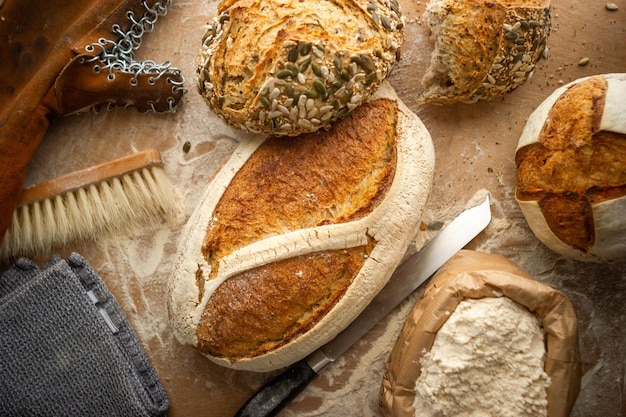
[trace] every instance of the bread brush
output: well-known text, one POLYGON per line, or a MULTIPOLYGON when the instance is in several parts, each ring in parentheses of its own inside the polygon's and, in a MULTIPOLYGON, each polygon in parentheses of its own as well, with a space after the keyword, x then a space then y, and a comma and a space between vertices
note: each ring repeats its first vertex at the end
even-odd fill
POLYGON ((94 240, 103 235, 127 233, 137 228, 171 220, 175 212, 175 197, 173 188, 164 171, 160 153, 154 149, 149 149, 38 183, 22 190, 20 200, 12 216, 12 220, 0 246, 0 258, 5 259, 18 256, 38 255, 75 242, 94 240))

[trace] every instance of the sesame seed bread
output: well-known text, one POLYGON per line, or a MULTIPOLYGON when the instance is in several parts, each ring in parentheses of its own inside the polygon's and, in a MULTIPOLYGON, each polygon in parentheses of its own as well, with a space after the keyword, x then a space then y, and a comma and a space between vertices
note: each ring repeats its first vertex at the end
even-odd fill
POLYGON ((579 79, 555 90, 530 116, 520 138, 516 154, 517 173, 516 198, 532 232, 549 248, 567 257, 583 261, 605 262, 626 260, 626 136, 626 74, 605 74, 579 79))
POLYGON ((431 188, 434 165, 434 151, 430 136, 423 124, 395 95, 392 89, 384 85, 375 97, 327 130, 302 135, 296 139, 273 137, 242 142, 205 190, 202 199, 183 231, 169 297, 170 319, 178 340, 195 347, 211 360, 226 367, 255 371, 268 371, 286 366, 302 358, 333 338, 354 319, 386 283, 415 236, 420 218, 431 188))
POLYGON ((214 112, 235 128, 256 133, 293 136, 319 129, 346 115, 370 96, 390 73, 403 38, 404 19, 396 0, 350 0, 305 2, 297 0, 233 0, 221 2, 218 7, 218 14, 208 26, 197 60, 198 89, 214 112))
POLYGON ((431 0, 426 7, 425 20, 430 27, 435 46, 429 67, 422 80, 425 90, 422 96, 422 101, 440 104, 449 104, 457 102, 472 103, 481 100, 492 100, 522 85, 532 74, 545 49, 551 22, 550 0, 431 0))

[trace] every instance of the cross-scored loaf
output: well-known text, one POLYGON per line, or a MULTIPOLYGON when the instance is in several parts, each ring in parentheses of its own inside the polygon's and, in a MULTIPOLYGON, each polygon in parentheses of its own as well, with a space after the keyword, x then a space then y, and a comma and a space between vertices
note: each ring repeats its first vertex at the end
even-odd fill
POLYGON ((539 239, 554 251, 574 259, 601 262, 626 260, 626 147, 626 74, 605 74, 577 80, 554 91, 531 115, 521 136, 516 154, 517 174, 516 198, 532 230, 539 239))

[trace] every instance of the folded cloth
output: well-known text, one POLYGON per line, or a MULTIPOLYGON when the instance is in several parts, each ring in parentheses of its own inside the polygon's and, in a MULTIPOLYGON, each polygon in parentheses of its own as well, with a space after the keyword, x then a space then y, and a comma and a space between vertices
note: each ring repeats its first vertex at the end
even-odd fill
POLYGON ((111 417, 162 416, 169 406, 169 401, 156 373, 150 364, 133 330, 117 302, 96 273, 80 255, 72 253, 66 261, 54 256, 41 270, 33 261, 21 259, 2 275, 0 282, 0 416, 50 416, 111 417))

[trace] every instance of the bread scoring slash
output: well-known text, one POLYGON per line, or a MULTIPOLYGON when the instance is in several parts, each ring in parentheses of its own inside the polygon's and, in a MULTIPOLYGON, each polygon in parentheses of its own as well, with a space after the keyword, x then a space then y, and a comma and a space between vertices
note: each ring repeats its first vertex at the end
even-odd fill
POLYGON ((345 116, 371 96, 391 72, 404 36, 404 18, 396 0, 347 0, 325 1, 273 0, 234 0, 220 2, 217 15, 209 25, 203 40, 197 60, 198 90, 213 111, 230 125, 238 129, 257 133, 292 136, 318 130, 345 116))
POLYGON ((430 135, 420 120, 397 97, 386 84, 376 96, 327 130, 303 135, 296 139, 272 137, 242 142, 205 190, 202 199, 183 231, 169 297, 170 319, 179 341, 192 345, 216 363, 231 368, 256 371, 269 371, 286 366, 304 357, 333 338, 355 318, 387 282, 413 239, 432 185, 434 162, 434 151, 430 135))
POLYGON ((549 248, 567 257, 583 261, 606 262, 626 260, 626 144, 626 74, 604 74, 578 79, 556 90, 531 114, 519 141, 516 153, 517 175, 516 198, 532 232, 549 248))

